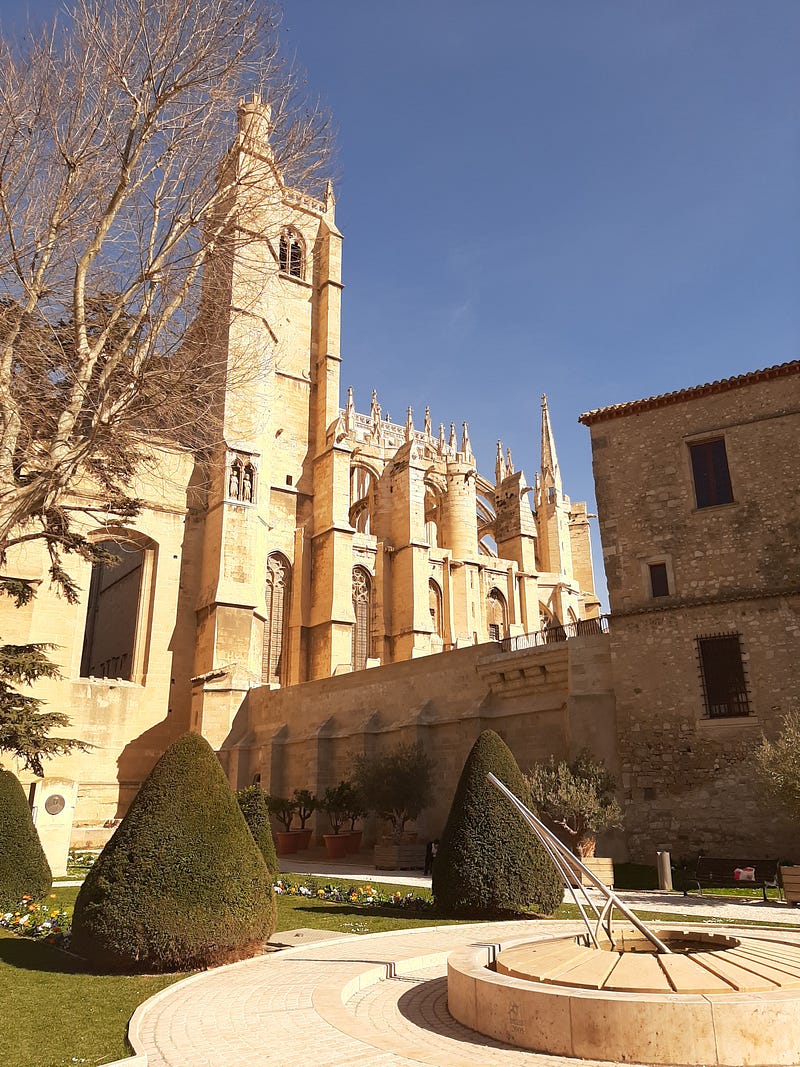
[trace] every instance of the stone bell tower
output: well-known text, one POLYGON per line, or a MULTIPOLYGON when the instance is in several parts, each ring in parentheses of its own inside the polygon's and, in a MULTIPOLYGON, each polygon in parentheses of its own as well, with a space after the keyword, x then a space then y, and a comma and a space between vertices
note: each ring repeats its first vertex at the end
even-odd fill
POLYGON ((340 352, 341 236, 335 224, 335 199, 330 182, 321 201, 285 186, 271 143, 271 110, 257 95, 239 104, 237 137, 221 167, 222 209, 232 222, 206 270, 201 311, 196 328, 213 353, 225 379, 208 478, 201 585, 197 605, 198 632, 191 724, 219 748, 247 689, 257 685, 284 686, 334 672, 339 662, 349 662, 352 621, 350 566, 338 566, 341 557, 349 560, 352 531, 347 521, 349 493, 349 451, 338 442, 340 352), (310 574, 314 571, 317 594, 310 597, 310 574))

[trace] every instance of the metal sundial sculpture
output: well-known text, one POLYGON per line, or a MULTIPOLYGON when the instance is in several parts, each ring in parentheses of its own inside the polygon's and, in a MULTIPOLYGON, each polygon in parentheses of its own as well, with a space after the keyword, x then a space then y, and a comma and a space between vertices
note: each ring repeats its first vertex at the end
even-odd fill
POLYGON ((629 909, 623 901, 590 870, 493 774, 488 773, 488 780, 502 792, 520 813, 527 824, 550 857, 579 910, 591 941, 595 948, 600 948, 600 931, 603 930, 612 947, 616 945, 612 925, 614 907, 655 947, 657 953, 671 954, 671 950, 629 909), (570 875, 574 872, 580 872, 606 899, 599 910, 582 883, 576 888, 570 875), (575 889, 580 891, 582 901, 575 889), (593 920, 587 910, 594 914, 593 920))

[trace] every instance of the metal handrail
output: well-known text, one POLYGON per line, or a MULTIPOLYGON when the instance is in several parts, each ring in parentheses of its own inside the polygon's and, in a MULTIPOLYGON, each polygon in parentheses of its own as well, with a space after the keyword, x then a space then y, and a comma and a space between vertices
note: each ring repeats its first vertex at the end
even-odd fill
POLYGON ((596 618, 592 618, 564 624, 556 624, 531 633, 523 634, 504 638, 499 643, 503 652, 507 652, 559 643, 576 637, 602 635, 608 634, 610 627, 608 615, 601 615, 596 618))

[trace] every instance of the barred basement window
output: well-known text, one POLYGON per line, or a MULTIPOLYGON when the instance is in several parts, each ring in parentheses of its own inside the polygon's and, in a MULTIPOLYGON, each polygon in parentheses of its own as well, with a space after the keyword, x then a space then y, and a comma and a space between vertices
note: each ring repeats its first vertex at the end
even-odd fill
POLYGON ((717 439, 689 445, 690 451, 697 507, 699 509, 733 502, 733 496, 724 438, 717 439))
POLYGON ((699 665, 706 717, 715 718, 748 716, 750 711, 744 668, 741 651, 740 634, 720 634, 696 638, 699 665))

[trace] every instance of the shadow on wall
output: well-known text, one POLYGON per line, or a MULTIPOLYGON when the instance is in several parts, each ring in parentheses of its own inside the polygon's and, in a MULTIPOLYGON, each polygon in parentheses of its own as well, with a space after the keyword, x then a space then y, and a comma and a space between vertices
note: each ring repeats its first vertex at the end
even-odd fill
POLYGON ((181 734, 185 732, 179 721, 169 714, 166 718, 130 741, 124 748, 117 761, 117 776, 119 791, 115 818, 122 819, 143 782, 165 750, 181 734))

